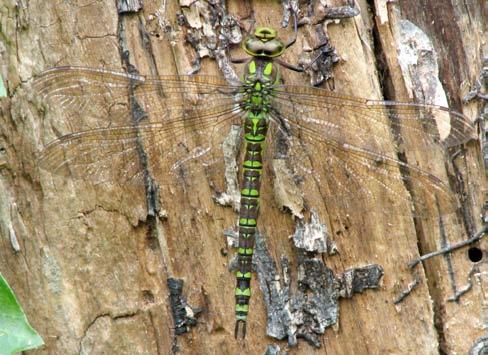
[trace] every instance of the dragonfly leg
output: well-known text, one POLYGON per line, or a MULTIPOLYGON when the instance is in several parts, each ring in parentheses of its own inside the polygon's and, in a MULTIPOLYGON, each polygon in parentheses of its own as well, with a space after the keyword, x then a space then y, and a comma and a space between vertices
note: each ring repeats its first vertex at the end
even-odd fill
POLYGON ((297 66, 283 61, 278 58, 276 58, 275 61, 276 62, 280 65, 290 70, 298 72, 303 72, 312 64, 310 64, 306 67, 297 66))
POLYGON ((296 42, 297 38, 298 28, 297 13, 296 9, 290 8, 290 10, 291 10, 294 22, 294 33, 292 38, 285 44, 285 48, 289 48, 290 47, 296 42))
MULTIPOLYGON (((275 60, 278 64, 290 70, 297 72, 304 72, 309 69, 310 69, 312 65, 320 59, 323 55, 327 55, 328 51, 322 51, 322 50, 312 59, 313 60, 304 67, 291 64, 281 60, 282 59, 276 58, 275 60)), ((319 45, 313 49, 314 51, 326 45, 328 45, 328 41, 319 45)))
POLYGON ((248 58, 242 57, 244 58, 234 58, 230 57, 230 59, 231 63, 236 64, 242 64, 247 62, 248 60, 249 62, 249 56, 248 58))

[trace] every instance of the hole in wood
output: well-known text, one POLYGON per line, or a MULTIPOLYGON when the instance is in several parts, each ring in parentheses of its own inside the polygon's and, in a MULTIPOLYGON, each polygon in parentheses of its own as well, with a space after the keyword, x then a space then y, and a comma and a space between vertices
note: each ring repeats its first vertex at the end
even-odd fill
POLYGON ((471 262, 475 263, 481 261, 483 254, 482 250, 477 247, 470 247, 468 251, 468 257, 471 262))

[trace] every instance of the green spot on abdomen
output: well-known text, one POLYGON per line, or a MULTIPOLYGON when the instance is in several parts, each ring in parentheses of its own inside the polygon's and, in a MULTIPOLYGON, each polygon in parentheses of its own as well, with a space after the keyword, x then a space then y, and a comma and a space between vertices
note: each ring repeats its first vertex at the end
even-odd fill
POLYGON ((236 271, 235 276, 236 274, 236 278, 252 279, 251 278, 251 273, 249 272, 243 273, 239 271, 236 271))
POLYGON ((251 292, 250 288, 245 288, 247 289, 242 290, 238 288, 235 288, 235 296, 244 296, 249 297, 251 296, 251 292))
POLYGON ((259 191, 255 189, 250 189, 246 188, 241 190, 241 194, 242 196, 251 197, 259 197, 259 191))
POLYGON ((248 256, 253 254, 253 249, 251 248, 238 248, 238 252, 239 254, 248 256))
POLYGON ((245 161, 243 165, 245 167, 243 168, 256 169, 261 169, 262 167, 262 163, 260 161, 248 160, 250 161, 245 161))
POLYGON ((256 219, 239 218, 239 224, 240 226, 249 227, 253 227, 257 226, 257 222, 256 219))

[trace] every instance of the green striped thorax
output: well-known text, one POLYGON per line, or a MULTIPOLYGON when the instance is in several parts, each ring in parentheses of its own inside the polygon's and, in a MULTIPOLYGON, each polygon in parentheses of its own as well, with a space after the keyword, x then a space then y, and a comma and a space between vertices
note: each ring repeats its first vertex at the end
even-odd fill
POLYGON ((246 98, 243 104, 243 109, 248 112, 248 119, 247 123, 253 126, 248 132, 255 136, 247 138, 252 141, 264 138, 267 128, 268 113, 271 105, 270 98, 276 85, 280 84, 280 74, 278 69, 272 60, 283 53, 285 49, 285 45, 277 36, 277 30, 267 27, 258 27, 253 34, 243 42, 243 49, 252 57, 246 65, 242 79, 243 86, 242 90, 246 98))

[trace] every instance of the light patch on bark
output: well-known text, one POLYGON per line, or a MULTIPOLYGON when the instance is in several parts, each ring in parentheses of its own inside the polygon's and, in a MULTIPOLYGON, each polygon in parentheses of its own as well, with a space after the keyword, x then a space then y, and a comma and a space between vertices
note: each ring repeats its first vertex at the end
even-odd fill
POLYGON ((321 223, 318 215, 316 211, 312 209, 311 214, 310 223, 305 223, 300 220, 293 235, 291 236, 296 247, 311 252, 334 254, 337 252, 337 246, 332 242, 328 242, 329 232, 327 227, 325 224, 321 223))
POLYGON ((3 82, 2 76, 0 74, 0 99, 6 97, 7 97, 7 92, 5 86, 3 82))
MULTIPOLYGON (((446 95, 439 78, 439 69, 437 59, 437 54, 430 39, 421 29, 409 21, 405 20, 398 21, 397 41, 398 59, 406 85, 411 91, 415 93, 416 98, 431 104, 448 107, 448 103, 446 95)), ((451 129, 450 122, 450 117, 447 115, 434 115, 436 121, 441 140, 443 140, 448 137, 451 129)))
POLYGON ((19 237, 23 239, 27 238, 27 234, 26 227, 19 213, 17 204, 15 203, 13 197, 9 193, 4 183, 0 178, 0 195, 3 197, 0 200, 0 235, 8 237, 11 246, 15 253, 21 252, 21 248, 19 242, 19 237))
POLYGON ((226 184, 226 191, 215 197, 215 201, 223 206, 227 206, 231 205, 236 212, 239 212, 240 200, 240 192, 239 192, 237 175, 238 169, 236 160, 241 142, 241 127, 237 125, 233 125, 230 130, 228 136, 223 140, 222 145, 225 167, 225 172, 224 172, 226 184))
POLYGON ((273 159, 272 165, 274 172, 274 179, 273 186, 275 198, 280 208, 288 208, 294 216, 302 220, 303 218, 304 203, 302 193, 294 181, 293 176, 291 172, 286 165, 286 161, 283 159, 273 159))

